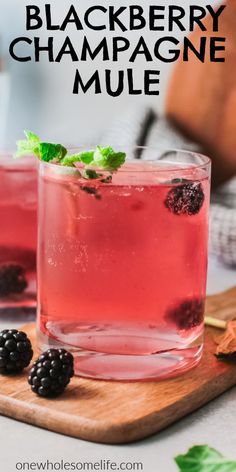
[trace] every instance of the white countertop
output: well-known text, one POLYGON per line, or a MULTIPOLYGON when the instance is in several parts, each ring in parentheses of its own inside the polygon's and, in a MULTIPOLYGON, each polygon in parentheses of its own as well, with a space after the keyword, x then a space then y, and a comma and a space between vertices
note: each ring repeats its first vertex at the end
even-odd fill
MULTIPOLYGON (((109 459, 114 462, 143 462, 143 472, 178 472, 172 457, 180 453, 185 453, 193 444, 207 444, 218 449, 229 458, 236 459, 235 437, 236 429, 236 387, 219 398, 160 433, 148 439, 129 445, 113 446, 90 443, 53 433, 0 416, 0 444, 2 472, 14 472, 22 467, 18 462, 43 462, 48 460, 55 463, 63 460, 69 462, 86 462, 105 460, 109 459)), ((209 294, 224 290, 236 284, 236 271, 225 268, 211 259, 209 266, 208 287, 209 294)), ((0 328, 9 327, 6 323, 0 322, 0 328)), ((52 470, 50 464, 47 470, 52 470)), ((98 470, 108 471, 106 468, 98 470)), ((38 470, 34 468, 30 470, 38 470)))

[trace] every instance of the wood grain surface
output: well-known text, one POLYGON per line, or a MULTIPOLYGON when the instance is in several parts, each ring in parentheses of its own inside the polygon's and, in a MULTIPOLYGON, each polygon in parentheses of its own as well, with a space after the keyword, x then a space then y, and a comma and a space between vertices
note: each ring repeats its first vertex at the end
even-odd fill
MULTIPOLYGON (((207 328, 204 353, 202 360, 198 367, 180 377, 164 381, 142 383, 138 382, 130 383, 95 381, 77 378, 73 378, 65 394, 60 398, 51 400, 39 398, 32 393, 27 382, 27 370, 22 374, 11 377, 0 377, 0 414, 56 432, 83 439, 103 443, 127 443, 147 437, 165 428, 208 402, 236 384, 236 366, 224 363, 217 360, 214 355, 215 350, 214 335, 220 331, 207 328)), ((224 318, 231 313, 231 318, 236 316, 236 287, 233 290, 208 298, 207 305, 207 313, 224 318)), ((35 346, 35 327, 33 323, 23 328, 28 334, 35 346)))

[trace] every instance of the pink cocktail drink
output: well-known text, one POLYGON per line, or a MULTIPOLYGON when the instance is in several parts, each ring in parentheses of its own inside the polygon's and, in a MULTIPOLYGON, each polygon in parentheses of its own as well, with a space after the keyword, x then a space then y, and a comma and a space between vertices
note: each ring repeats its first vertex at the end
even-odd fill
POLYGON ((11 157, 0 157, 0 219, 1 223, 0 240, 0 306, 2 309, 12 306, 30 306, 34 303, 36 288, 36 253, 37 221, 37 167, 34 159, 27 158, 22 161, 16 161, 11 157))
POLYGON ((127 163, 114 175, 111 182, 106 182, 102 179, 86 183, 76 176, 76 171, 51 164, 41 164, 40 189, 38 282, 39 286, 38 335, 40 349, 56 346, 68 348, 74 354, 77 374, 87 377, 118 380, 155 379, 182 372, 196 365, 201 356, 203 339, 203 319, 206 284, 209 192, 209 166, 204 158, 197 156, 202 165, 160 162, 153 163, 139 161, 127 163))

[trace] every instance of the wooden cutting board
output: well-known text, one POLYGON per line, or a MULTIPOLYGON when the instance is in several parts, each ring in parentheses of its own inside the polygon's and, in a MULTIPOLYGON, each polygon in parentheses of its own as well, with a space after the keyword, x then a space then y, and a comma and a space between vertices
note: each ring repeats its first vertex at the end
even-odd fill
MULTIPOLYGON (((215 347, 213 336, 220 331, 207 328, 205 347, 203 358, 199 366, 181 377, 157 382, 139 383, 141 382, 129 383, 96 381, 74 378, 63 396, 55 400, 41 399, 32 393, 27 383, 27 372, 13 377, 1 377, 0 388, 0 413, 24 422, 56 432, 83 439, 103 443, 127 443, 144 438, 159 431, 180 419, 208 402, 236 384, 236 366, 220 362, 214 357, 215 347)), ((212 316, 236 318, 236 287, 230 291, 208 298, 206 312, 212 316)), ((34 323, 23 327, 35 346, 35 330, 34 323)))

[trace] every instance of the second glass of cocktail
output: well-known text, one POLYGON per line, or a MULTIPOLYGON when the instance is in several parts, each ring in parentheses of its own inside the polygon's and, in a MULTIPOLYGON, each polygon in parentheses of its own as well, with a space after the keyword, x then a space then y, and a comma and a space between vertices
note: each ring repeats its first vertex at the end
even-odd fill
POLYGON ((8 315, 16 312, 19 316, 21 309, 23 313, 36 309, 36 272, 37 218, 37 163, 33 157, 29 157, 20 162, 12 158, 12 155, 2 154, 0 158, 0 220, 1 224, 0 235, 0 313, 8 315))
POLYGON ((128 160, 111 178, 103 172, 95 179, 86 181, 79 176, 76 168, 63 167, 57 164, 40 162, 39 207, 38 287, 38 341, 41 351, 51 347, 64 347, 74 353, 76 373, 81 376, 99 379, 128 380, 153 380, 182 373, 196 365, 201 358, 203 343, 204 307, 206 286, 210 163, 208 158, 197 154, 180 151, 165 152, 160 160, 154 161, 158 152, 154 149, 125 149, 128 160), (137 154, 145 153, 145 160, 132 159, 137 154))

